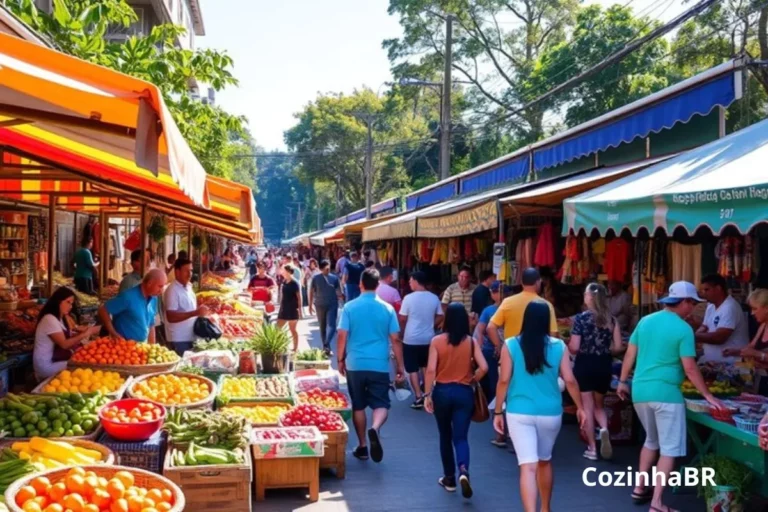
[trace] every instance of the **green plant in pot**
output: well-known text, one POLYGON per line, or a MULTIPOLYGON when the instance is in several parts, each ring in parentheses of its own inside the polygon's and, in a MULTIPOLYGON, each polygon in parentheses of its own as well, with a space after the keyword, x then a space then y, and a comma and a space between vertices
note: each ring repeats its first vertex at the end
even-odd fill
POLYGON ((151 240, 158 243, 164 240, 168 233, 168 228, 166 223, 163 217, 159 216, 154 216, 147 230, 147 232, 151 240))
POLYGON ((715 486, 707 485, 701 480, 697 489, 699 496, 705 498, 708 512, 728 511, 733 512, 741 512, 746 501, 754 478, 754 472, 750 468, 743 464, 724 456, 708 454, 703 457, 697 467, 700 471, 699 478, 703 475, 701 471, 705 468, 711 468, 714 472, 715 486))
POLYGON ((291 341, 287 332, 281 328, 270 324, 264 324, 251 341, 255 350, 261 355, 262 367, 264 373, 270 374, 285 373, 288 369, 288 349, 291 341))
POLYGON ((331 365, 328 357, 324 351, 318 348, 314 348, 299 352, 295 355, 294 360, 295 369, 329 369, 331 365))

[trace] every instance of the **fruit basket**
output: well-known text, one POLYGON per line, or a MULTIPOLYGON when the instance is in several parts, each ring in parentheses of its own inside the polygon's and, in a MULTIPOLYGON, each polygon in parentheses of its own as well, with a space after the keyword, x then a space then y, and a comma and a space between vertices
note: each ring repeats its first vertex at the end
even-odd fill
POLYGON ((730 423, 734 423, 734 414, 738 413, 738 407, 728 405, 723 409, 710 408, 710 412, 713 418, 719 421, 730 423))
POLYGON ((228 413, 237 414, 248 419, 253 427, 260 427, 277 426, 279 423, 279 418, 281 414, 291 409, 292 405, 288 403, 280 402, 237 402, 230 405, 221 406, 218 410, 223 413, 228 413))
POLYGON ((26 510, 23 505, 32 499, 31 492, 33 481, 39 482, 43 488, 47 482, 41 478, 47 479, 51 486, 45 495, 50 501, 61 502, 71 510, 84 510, 88 503, 96 504, 101 510, 140 510, 144 508, 152 508, 160 502, 168 503, 171 507, 162 507, 169 512, 182 512, 185 508, 185 498, 180 488, 165 477, 139 469, 120 466, 87 465, 75 468, 62 468, 26 476, 11 484, 5 492, 6 505, 11 512, 26 512, 35 508, 28 506, 26 510), (76 490, 83 489, 88 478, 94 476, 95 487, 101 492, 93 491, 87 499, 76 490), (145 497, 140 499, 133 497, 143 493, 145 497), (102 478, 106 479, 107 483, 103 484, 102 478), (145 502, 148 497, 152 503, 145 502), (22 506, 17 503, 22 500, 22 506))
POLYGON ((329 410, 340 414, 345 421, 350 420, 352 415, 351 402, 347 395, 340 391, 326 391, 318 388, 315 388, 308 391, 301 391, 296 394, 296 404, 310 404, 324 407, 329 410))
POLYGON ((10 393, 0 400, 0 431, 6 432, 5 440, 27 440, 33 437, 62 438, 69 440, 78 439, 95 441, 101 433, 101 427, 97 414, 100 407, 107 403, 108 399, 102 395, 63 394, 59 395, 38 394, 20 395, 10 393))
POLYGON ((161 429, 166 415, 166 410, 161 404, 141 399, 125 399, 112 402, 103 407, 99 412, 99 418, 103 428, 111 437, 117 440, 131 442, 145 441, 161 429))
MULTIPOLYGON (((38 439, 43 438, 34 438, 29 441, 0 441, 0 450, 9 449, 18 454, 22 452, 26 452, 33 457, 37 454, 38 457, 42 456, 64 465, 79 465, 84 463, 70 464, 61 458, 60 454, 51 454, 47 452, 47 448, 42 447, 42 451, 35 449, 40 448, 38 439), (51 458, 49 455, 55 455, 51 458)), ((43 439, 44 442, 52 442, 57 444, 64 443, 88 452, 97 452, 100 459, 97 463, 107 465, 114 465, 116 461, 115 453, 111 449, 104 445, 96 442, 80 439, 52 439, 43 439)), ((89 456, 95 458, 96 454, 94 453, 89 456)))
POLYGON ((251 438, 252 450, 254 459, 270 459, 304 457, 322 457, 324 453, 324 438, 318 429, 310 426, 306 427, 257 428, 253 430, 251 438))
POLYGON ((68 362, 67 367, 73 369, 81 367, 112 371, 135 376, 163 372, 172 371, 180 361, 180 357, 172 351, 160 345, 125 341, 115 342, 108 338, 99 338, 76 352, 68 362))
POLYGON ((180 372, 168 372, 144 375, 135 379, 127 390, 127 395, 131 398, 141 398, 151 400, 168 407, 195 409, 207 409, 211 408, 216 397, 217 387, 214 382, 203 376, 180 372))
POLYGON ((216 399, 221 406, 228 403, 247 402, 278 402, 294 404, 295 400, 292 392, 293 384, 290 375, 281 374, 279 375, 242 375, 236 376, 222 375, 218 387, 219 395, 216 399))
POLYGON ((98 391, 112 399, 118 399, 122 397, 132 381, 132 375, 127 372, 107 371, 100 369, 95 370, 89 367, 80 367, 73 370, 64 370, 46 379, 31 391, 32 394, 50 394, 76 392, 94 392, 98 391), (73 390, 75 386, 82 386, 83 378, 91 380, 91 386, 86 389, 73 390), (102 387, 97 386, 105 380, 112 391, 107 391, 102 387), (113 376, 118 376, 123 381, 118 386, 114 383, 113 376), (104 380, 99 380, 104 376, 104 380))

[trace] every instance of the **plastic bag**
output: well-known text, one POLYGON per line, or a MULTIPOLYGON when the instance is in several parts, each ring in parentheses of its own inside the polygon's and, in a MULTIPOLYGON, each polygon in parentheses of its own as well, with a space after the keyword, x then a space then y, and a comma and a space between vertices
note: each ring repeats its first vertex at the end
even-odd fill
POLYGON ((231 351, 225 350, 205 350, 207 351, 195 352, 189 351, 185 352, 182 360, 184 365, 189 365, 198 367, 210 371, 223 371, 233 373, 237 370, 238 364, 237 358, 231 351))

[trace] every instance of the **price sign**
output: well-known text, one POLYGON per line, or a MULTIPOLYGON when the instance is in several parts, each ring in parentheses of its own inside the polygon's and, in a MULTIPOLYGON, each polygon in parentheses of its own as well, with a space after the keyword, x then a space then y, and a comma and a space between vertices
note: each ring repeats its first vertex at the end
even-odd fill
POLYGON ((505 243, 495 243, 493 247, 493 267, 492 269, 495 274, 499 276, 505 257, 505 243))

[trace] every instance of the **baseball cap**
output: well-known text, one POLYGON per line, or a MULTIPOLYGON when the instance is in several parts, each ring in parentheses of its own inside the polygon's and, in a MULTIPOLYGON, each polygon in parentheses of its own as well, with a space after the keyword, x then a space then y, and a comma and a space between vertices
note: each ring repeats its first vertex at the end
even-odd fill
POLYGON ((497 292, 503 289, 503 293, 506 295, 510 294, 512 290, 511 287, 505 285, 504 286, 502 282, 497 280, 498 281, 495 281, 491 284, 490 289, 493 292, 497 292))
POLYGON ((659 300, 658 302, 664 304, 676 304, 686 299, 690 299, 699 302, 705 302, 698 295, 696 287, 692 283, 685 281, 679 281, 672 284, 669 288, 668 296, 659 300))

